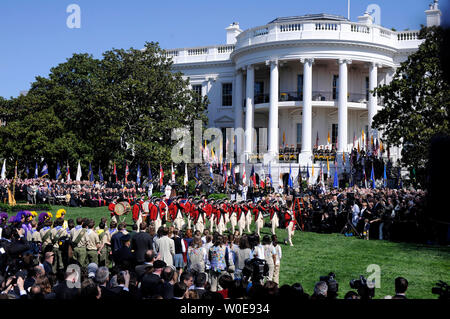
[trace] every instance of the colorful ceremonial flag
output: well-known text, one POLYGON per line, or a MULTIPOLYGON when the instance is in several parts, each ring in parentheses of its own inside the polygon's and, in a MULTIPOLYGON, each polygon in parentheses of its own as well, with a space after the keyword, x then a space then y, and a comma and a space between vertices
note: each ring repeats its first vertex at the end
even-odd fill
POLYGON ((372 183, 372 188, 374 189, 376 188, 375 184, 375 180, 374 171, 373 163, 372 162, 371 177, 370 176, 372 183))
POLYGON ((265 181, 266 181, 264 169, 264 165, 262 164, 261 172, 260 177, 260 187, 263 188, 265 187, 265 181))
POLYGON ((60 165, 58 161, 57 165, 56 176, 56 180, 58 180, 61 176, 61 174, 60 165))
POLYGON ((314 182, 314 164, 312 164, 312 176, 311 176, 314 182))
POLYGON ((358 140, 357 151, 359 155, 360 152, 360 145, 358 140))
POLYGON ((196 165, 195 169, 195 173, 194 178, 196 182, 197 185, 199 179, 198 176, 198 168, 196 165))
POLYGON ((235 165, 234 163, 231 169, 231 174, 233 185, 237 184, 236 183, 235 174, 235 165))
POLYGON ((327 176, 329 176, 330 172, 329 159, 327 156, 327 176))
POLYGON ((141 175, 140 164, 138 164, 137 171, 137 172, 136 182, 139 186, 141 182, 141 175))
POLYGON ((44 165, 41 171, 41 178, 48 175, 48 167, 46 163, 44 161, 44 165))
POLYGON ((94 181, 94 177, 91 165, 91 163, 89 163, 89 171, 88 173, 90 182, 93 182, 94 181))
POLYGON ((256 185, 256 179, 254 167, 254 164, 252 164, 252 168, 250 178, 252 182, 252 186, 255 187, 256 185))
POLYGON ((161 186, 163 185, 163 181, 164 173, 162 168, 162 164, 160 162, 160 176, 159 185, 161 186))
POLYGON ((387 179, 386 166, 383 160, 384 171, 383 174, 383 185, 386 189, 387 185, 387 179))
POLYGON ((99 179, 102 183, 104 180, 100 166, 99 167, 99 172, 98 170, 99 179))
POLYGON ((346 161, 345 156, 345 152, 343 152, 343 164, 344 166, 346 161))
POLYGON ((245 184, 246 184, 246 176, 245 167, 245 163, 242 164, 243 166, 242 183, 245 184))
POLYGON ((291 162, 289 165, 289 175, 288 186, 292 188, 293 188, 293 182, 291 168, 291 162))
POLYGON ((328 130, 327 143, 330 144, 331 142, 330 137, 330 133, 328 130))
POLYGON ((310 174, 309 173, 309 164, 307 164, 306 175, 306 180, 309 185, 310 174))
POLYGON ((67 162, 67 166, 66 177, 67 181, 71 182, 69 181, 71 181, 70 172, 69 164, 67 162))
POLYGON ((38 177, 38 165, 36 161, 35 168, 35 174, 34 178, 37 179, 38 177))
POLYGON ((210 184, 212 184, 214 180, 213 172, 211 162, 209 165, 210 180, 210 184))
POLYGON ((270 185, 272 188, 273 183, 271 171, 271 162, 269 162, 269 175, 270 185))
POLYGON ((283 137, 282 141, 283 149, 285 146, 285 141, 286 139, 285 135, 285 131, 283 131, 283 137))
POLYGON ((171 179, 172 183, 175 183, 176 179, 175 178, 175 172, 173 166, 173 162, 171 165, 171 179))
POLYGON ((148 178, 150 182, 153 180, 152 174, 151 171, 150 161, 148 164, 148 178))
POLYGON ((118 182, 118 179, 116 165, 114 161, 113 175, 115 175, 116 183, 118 182))
POLYGON ((333 188, 337 188, 339 187, 338 176, 337 163, 335 160, 335 171, 333 184, 333 188))
POLYGON ((129 168, 127 163, 126 161, 125 174, 125 183, 129 183, 128 182, 129 168))
POLYGON ((185 163, 185 171, 184 184, 185 188, 188 184, 188 172, 187 163, 185 163))
POLYGON ((1 179, 4 180, 6 179, 6 159, 4 159, 4 160, 1 173, 1 179))

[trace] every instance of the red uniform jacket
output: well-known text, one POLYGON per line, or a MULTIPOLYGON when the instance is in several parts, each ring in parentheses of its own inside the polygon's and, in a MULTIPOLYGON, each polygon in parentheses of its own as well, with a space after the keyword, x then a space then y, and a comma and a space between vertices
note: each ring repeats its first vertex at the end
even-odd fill
POLYGON ((158 208, 154 203, 150 203, 149 206, 149 218, 154 221, 157 219, 158 213, 158 208))
POLYGON ((211 214, 212 216, 214 209, 213 211, 213 206, 211 204, 207 203, 208 204, 204 205, 204 208, 203 208, 206 213, 206 217, 209 219, 211 218, 211 214))
POLYGON ((160 216, 162 220, 165 215, 165 211, 167 204, 166 202, 162 201, 161 200, 159 204, 160 212, 160 216))
POLYGON ((140 207, 141 206, 137 203, 133 205, 132 212, 132 217, 133 221, 137 221, 139 217, 140 207))
POLYGON ((115 207, 115 204, 114 203, 110 203, 108 207, 108 209, 111 213, 111 216, 114 216, 115 215, 114 211, 115 207))
POLYGON ((264 211, 265 212, 266 210, 267 209, 261 206, 257 206, 253 211, 255 215, 255 223, 259 217, 259 214, 262 212, 260 211, 264 211))
POLYGON ((177 214, 178 208, 178 206, 174 203, 176 202, 172 202, 169 206, 169 213, 170 215, 172 220, 175 220, 177 214))

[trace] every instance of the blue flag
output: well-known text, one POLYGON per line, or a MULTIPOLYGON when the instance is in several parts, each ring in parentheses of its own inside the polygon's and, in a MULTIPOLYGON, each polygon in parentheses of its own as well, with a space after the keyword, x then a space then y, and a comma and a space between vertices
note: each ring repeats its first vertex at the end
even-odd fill
POLYGON ((101 169, 99 166, 99 173, 98 171, 99 179, 102 183, 104 180, 101 169))
POLYGON ((338 180, 338 176, 337 165, 335 161, 335 171, 333 184, 333 188, 338 188, 339 186, 338 180))
POLYGON ((376 188, 375 184, 374 169, 373 164, 372 162, 371 177, 370 176, 372 183, 372 188, 374 189, 376 188))
POLYGON ((310 177, 309 170, 309 164, 307 164, 306 176, 307 180, 308 182, 310 177))
POLYGON ((383 185, 386 189, 387 185, 387 181, 386 166, 384 162, 383 163, 384 167, 383 178, 383 185))
POLYGON ((198 179, 199 181, 198 176, 198 168, 196 165, 195 170, 195 174, 194 178, 196 182, 197 183, 198 183, 198 179))
POLYGON ((213 183, 214 179, 213 173, 212 166, 210 163, 209 165, 210 181, 210 185, 213 183))
POLYGON ((234 186, 236 184, 235 175, 235 164, 233 163, 231 171, 232 181, 234 186))
POLYGON ((36 161, 35 169, 35 173, 34 178, 37 179, 38 177, 38 165, 36 161))
POLYGON ((152 181, 152 175, 151 171, 150 162, 148 165, 148 177, 149 181, 152 181))
POLYGON ((41 171, 41 177, 43 177, 47 175, 48 175, 48 167, 46 163, 44 163, 44 165, 41 171))
POLYGON ((94 181, 94 177, 91 165, 91 162, 89 165, 89 174, 88 172, 89 176, 90 182, 93 182, 94 181))
POLYGON ((251 186, 255 187, 256 181, 255 174, 254 165, 253 163, 252 168, 250 176, 250 180, 251 180, 253 185, 251 186))
POLYGON ((59 162, 57 164, 56 177, 57 181, 61 176, 61 172, 59 162))
POLYGON ((269 172, 270 186, 272 187, 273 184, 271 172, 271 162, 269 162, 269 172))
POLYGON ((141 179, 141 175, 140 166, 138 163, 137 174, 136 182, 139 186, 140 185, 141 179))
POLYGON ((292 188, 293 188, 293 183, 291 169, 291 165, 290 163, 289 170, 289 175, 288 186, 292 188))

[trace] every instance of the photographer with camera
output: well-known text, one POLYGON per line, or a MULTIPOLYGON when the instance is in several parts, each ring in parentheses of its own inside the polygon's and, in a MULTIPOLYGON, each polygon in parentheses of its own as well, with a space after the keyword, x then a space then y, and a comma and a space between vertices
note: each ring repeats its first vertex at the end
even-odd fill
POLYGON ((350 280, 349 284, 352 289, 356 289, 358 294, 362 300, 366 300, 371 299, 374 297, 375 293, 375 286, 374 282, 371 282, 367 281, 365 277, 361 275, 359 279, 354 279, 350 280))
POLYGON ((338 284, 334 277, 336 277, 335 273, 331 272, 326 276, 322 276, 319 278, 320 282, 325 282, 327 285, 327 291, 326 298, 329 299, 337 299, 338 293, 338 284))

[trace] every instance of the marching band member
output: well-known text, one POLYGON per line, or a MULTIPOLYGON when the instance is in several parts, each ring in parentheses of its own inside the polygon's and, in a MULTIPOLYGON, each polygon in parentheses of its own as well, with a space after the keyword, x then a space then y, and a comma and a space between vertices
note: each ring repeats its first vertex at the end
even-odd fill
POLYGON ((253 209, 254 219, 255 217, 256 232, 259 237, 260 235, 260 230, 263 228, 264 224, 263 212, 267 211, 266 210, 262 205, 262 201, 260 201, 258 205, 253 209))
POLYGON ((241 202, 238 207, 237 215, 239 234, 242 236, 243 233, 245 228, 246 222, 246 215, 248 211, 248 207, 245 204, 245 202, 241 202))
POLYGON ((273 235, 277 234, 276 233, 276 228, 280 227, 279 226, 279 219, 278 215, 280 214, 280 209, 278 205, 278 201, 276 201, 272 204, 274 205, 270 207, 269 211, 271 223, 271 230, 273 235))
POLYGON ((296 212, 292 210, 292 203, 289 203, 288 209, 286 210, 285 215, 285 226, 288 233, 288 241, 291 247, 292 245, 293 247, 292 238, 294 236, 296 219, 295 213, 296 212))
POLYGON ((197 207, 195 208, 193 216, 194 216, 194 220, 195 230, 199 230, 202 234, 203 233, 205 224, 205 212, 203 208, 204 208, 204 202, 200 201, 196 202, 196 204, 197 207))
POLYGON ((235 228, 237 225, 237 205, 234 200, 231 203, 233 204, 229 206, 229 219, 231 226, 230 233, 234 233, 235 232, 235 228))

